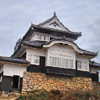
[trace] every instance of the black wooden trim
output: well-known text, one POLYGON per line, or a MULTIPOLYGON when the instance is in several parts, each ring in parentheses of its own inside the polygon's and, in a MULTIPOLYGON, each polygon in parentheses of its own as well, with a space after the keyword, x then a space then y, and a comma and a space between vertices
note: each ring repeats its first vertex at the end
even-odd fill
POLYGON ((76 72, 77 70, 77 59, 76 61, 76 72))
POLYGON ((3 76, 3 70, 0 74, 0 76, 3 76))
POLYGON ((98 73, 99 75, 98 71, 95 75, 95 73, 91 73, 91 75, 92 81, 99 82, 99 77, 98 73))
POLYGON ((45 73, 45 57, 44 56, 40 56, 40 71, 43 73, 45 73))
POLYGON ((27 72, 41 72, 40 67, 39 65, 32 65, 32 64, 27 67, 27 72))
POLYGON ((76 76, 79 77, 84 77, 91 78, 91 76, 89 72, 85 71, 83 71, 77 70, 76 72, 76 76))
POLYGON ((55 67, 47 66, 43 69, 41 69, 42 67, 41 66, 33 65, 29 65, 27 68, 27 72, 31 72, 42 73, 46 73, 51 74, 49 73, 53 74, 57 74, 62 75, 71 76, 82 77, 91 78, 91 74, 89 72, 85 71, 81 71, 74 69, 68 69, 55 67))
POLYGON ((22 59, 26 59, 26 51, 21 57, 22 59))
MULTIPOLYGON (((13 76, 3 76, 2 81, 0 84, 0 91, 8 91, 9 92, 13 91, 13 83, 12 85, 13 81, 13 76)), ((19 89, 18 91, 21 92, 22 85, 22 81, 23 79, 24 78, 20 77, 20 81, 21 79, 19 89)))
POLYGON ((32 65, 32 64, 27 67, 27 72, 32 72, 41 73, 45 73, 45 67, 43 67, 39 65, 32 65))
POLYGON ((58 68, 47 66, 46 69, 46 73, 58 74, 63 75, 72 76, 76 76, 76 71, 73 69, 68 69, 62 68, 58 68))

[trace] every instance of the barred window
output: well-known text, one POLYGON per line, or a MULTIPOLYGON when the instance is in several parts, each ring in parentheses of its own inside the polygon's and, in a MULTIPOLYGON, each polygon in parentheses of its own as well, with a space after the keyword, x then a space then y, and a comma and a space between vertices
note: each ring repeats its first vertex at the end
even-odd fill
POLYGON ((37 34, 37 40, 45 41, 49 41, 50 40, 50 36, 41 34, 37 34))
POLYGON ((82 68, 82 62, 81 61, 77 61, 77 68, 80 69, 82 68))
POLYGON ((35 55, 34 56, 34 62, 35 64, 39 64, 40 58, 39 56, 35 55))
POLYGON ((71 59, 67 59, 63 58, 55 57, 50 56, 50 65, 53 66, 67 68, 73 68, 73 60, 71 59))
POLYGON ((32 62, 32 55, 30 54, 28 54, 28 61, 31 62, 32 62))

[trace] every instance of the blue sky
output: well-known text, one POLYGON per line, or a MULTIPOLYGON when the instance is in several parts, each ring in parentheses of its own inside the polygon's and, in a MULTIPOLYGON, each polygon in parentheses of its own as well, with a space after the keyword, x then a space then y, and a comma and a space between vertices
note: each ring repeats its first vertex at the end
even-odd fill
MULTIPOLYGON (((82 36, 75 42, 79 45, 78 46, 84 49, 97 52, 98 50, 100 52, 100 0, 52 0, 54 1, 50 0, 0 0, 0 46, 0 55, 3 56, 9 56, 13 53, 15 44, 18 39, 23 37, 23 36, 27 31, 31 24, 31 23, 36 24, 38 24, 53 16, 54 10, 62 23, 72 31, 81 32, 82 32, 82 36)), ((99 56, 95 58, 95 61, 100 62, 100 54, 99 55, 99 56)))

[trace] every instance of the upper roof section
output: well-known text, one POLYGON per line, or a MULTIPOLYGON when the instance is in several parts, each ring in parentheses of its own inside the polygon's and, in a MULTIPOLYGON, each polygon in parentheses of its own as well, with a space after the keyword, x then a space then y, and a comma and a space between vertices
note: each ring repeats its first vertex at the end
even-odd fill
POLYGON ((52 17, 47 20, 43 22, 38 25, 40 27, 51 28, 64 31, 69 32, 70 30, 62 24, 58 18, 57 17, 55 11, 53 16, 54 17, 52 17))
POLYGON ((32 35, 34 31, 39 31, 47 34, 54 35, 55 34, 59 36, 63 36, 67 38, 70 38, 75 40, 82 35, 81 32, 73 32, 68 29, 68 28, 63 25, 57 17, 56 13, 54 11, 54 15, 50 18, 43 22, 37 25, 32 24, 27 32, 24 36, 22 40, 27 40, 29 36, 31 36, 32 35))

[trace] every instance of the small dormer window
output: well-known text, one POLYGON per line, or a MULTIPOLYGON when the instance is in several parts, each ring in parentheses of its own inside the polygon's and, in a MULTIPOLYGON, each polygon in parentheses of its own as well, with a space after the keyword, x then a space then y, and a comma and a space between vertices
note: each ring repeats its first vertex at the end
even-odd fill
POLYGON ((37 38, 38 40, 42 40, 43 36, 39 34, 38 33, 37 38))
POLYGON ((37 36, 37 40, 44 41, 49 41, 50 40, 50 36, 42 34, 37 34, 36 38, 37 36))
POLYGON ((30 41, 36 41, 34 40, 43 41, 50 41, 50 35, 46 34, 41 33, 43 34, 39 33, 41 34, 38 33, 35 33, 30 39, 30 41))

